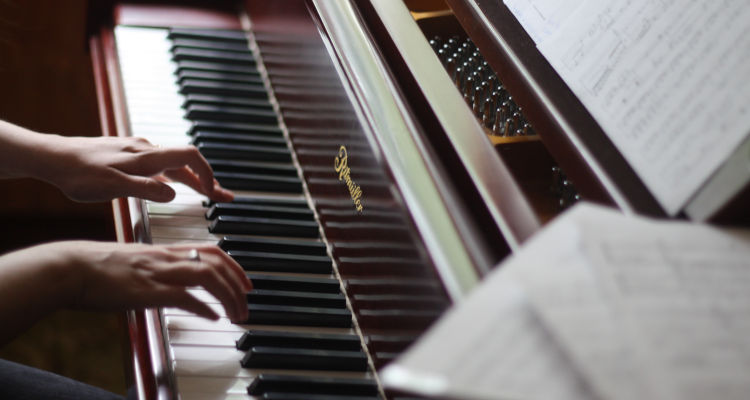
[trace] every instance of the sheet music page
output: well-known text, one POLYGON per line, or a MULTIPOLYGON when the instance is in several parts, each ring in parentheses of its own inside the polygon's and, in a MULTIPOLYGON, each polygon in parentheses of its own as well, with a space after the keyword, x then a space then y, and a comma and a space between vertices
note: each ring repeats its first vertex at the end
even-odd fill
POLYGON ((565 21, 582 2, 582 0, 504 0, 504 3, 513 14, 537 45, 549 37, 553 36, 560 27, 565 21))
POLYGON ((617 0, 613 1, 585 0, 553 35, 538 44, 539 49, 591 113, 667 212, 674 216, 750 131, 750 8, 745 0, 617 0))
POLYGON ((503 271, 496 271, 462 303, 454 307, 411 348, 396 361, 388 365, 380 374, 386 387, 405 390, 422 395, 464 399, 539 399, 584 400, 593 398, 583 386, 577 374, 530 309, 523 290, 511 276, 503 271))
POLYGON ((599 396, 606 399, 746 399, 750 397, 750 261, 750 232, 725 231, 710 227, 682 222, 660 222, 623 216, 615 212, 584 205, 556 221, 524 249, 525 265, 514 264, 510 266, 520 281, 540 319, 571 361, 599 396))

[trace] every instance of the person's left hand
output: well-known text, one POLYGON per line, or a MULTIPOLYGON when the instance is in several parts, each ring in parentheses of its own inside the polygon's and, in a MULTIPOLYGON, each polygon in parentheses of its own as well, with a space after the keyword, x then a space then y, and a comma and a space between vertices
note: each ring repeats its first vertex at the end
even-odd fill
POLYGON ((175 196, 174 190, 163 182, 168 179, 183 183, 213 200, 224 202, 231 201, 234 197, 231 191, 222 188, 214 178, 212 168, 195 147, 186 145, 172 148, 164 148, 153 145, 143 138, 99 137, 66 137, 55 135, 48 135, 49 139, 45 140, 49 157, 40 160, 44 170, 39 171, 39 175, 59 188, 70 198, 77 201, 102 201, 120 197, 131 196, 161 202, 171 201, 175 196))

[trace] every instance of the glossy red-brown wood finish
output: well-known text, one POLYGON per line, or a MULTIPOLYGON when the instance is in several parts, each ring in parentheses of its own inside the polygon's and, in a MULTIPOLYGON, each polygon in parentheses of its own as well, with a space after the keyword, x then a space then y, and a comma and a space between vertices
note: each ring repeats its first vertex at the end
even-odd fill
MULTIPOLYGON (((96 88, 102 132, 106 136, 118 136, 127 134, 122 123, 124 110, 115 108, 114 104, 122 105, 123 99, 121 90, 116 80, 117 68, 116 52, 114 46, 111 28, 102 28, 100 35, 91 37, 89 42, 96 88)), ((125 367, 128 385, 135 385, 140 398, 153 399, 158 390, 153 377, 151 356, 146 344, 147 339, 145 318, 147 318, 145 310, 129 310, 125 315, 130 340, 128 349, 130 357, 125 367)), ((127 198, 117 198, 112 203, 117 237, 119 242, 130 243, 135 242, 127 198)))
POLYGON ((126 3, 116 5, 114 9, 114 21, 116 25, 128 25, 162 27, 183 27, 217 29, 242 29, 238 14, 238 9, 229 5, 223 5, 219 2, 219 8, 211 9, 211 5, 204 1, 203 7, 192 7, 181 4, 138 4, 126 3))
POLYGON ((254 34, 297 159, 318 217, 357 320, 376 368, 380 368, 402 351, 436 320, 450 303, 430 258, 426 251, 377 143, 368 136, 355 111, 359 104, 348 96, 338 75, 326 46, 325 32, 320 32, 303 1, 293 2, 287 1, 284 8, 275 3, 252 3, 248 5, 254 34), (361 202, 363 210, 358 212, 345 182, 337 172, 335 159, 339 156, 339 166, 345 153, 351 178, 362 190, 361 202), (311 89, 310 81, 322 86, 327 94, 321 97, 321 87, 311 89))

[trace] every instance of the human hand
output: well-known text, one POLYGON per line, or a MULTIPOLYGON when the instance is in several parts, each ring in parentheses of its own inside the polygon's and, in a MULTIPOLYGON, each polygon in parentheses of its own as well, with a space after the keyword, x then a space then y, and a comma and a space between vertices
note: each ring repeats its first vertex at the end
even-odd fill
POLYGON ((216 201, 231 201, 234 197, 231 191, 222 188, 214 178, 212 168, 193 145, 170 148, 162 148, 153 145, 143 138, 99 137, 66 137, 55 135, 46 135, 44 145, 49 156, 39 160, 37 176, 57 186, 71 199, 79 201, 102 201, 120 197, 131 196, 165 203, 175 198, 175 191, 163 182, 168 179, 182 183, 216 201))
POLYGON ((247 320, 246 292, 253 287, 239 265, 218 247, 211 245, 186 245, 158 246, 80 241, 48 243, 0 255, 0 322, 0 344, 5 343, 32 325, 43 316, 62 307, 103 310, 120 310, 153 307, 177 307, 208 318, 218 319, 216 312, 187 292, 189 287, 203 287, 221 302, 228 317, 234 321, 247 320), (188 260, 190 249, 198 249, 201 261, 188 260))
POLYGON ((214 320, 219 317, 214 311, 187 291, 189 287, 202 286, 222 303, 228 317, 234 321, 245 321, 248 316, 246 293, 253 288, 241 267, 226 253, 215 245, 185 245, 157 246, 138 244, 75 241, 54 243, 50 246, 57 246, 63 258, 77 269, 79 285, 71 302, 72 306, 87 309, 114 310, 147 308, 152 307, 177 307, 214 320), (191 249, 197 249, 201 260, 192 260, 187 257, 191 249))

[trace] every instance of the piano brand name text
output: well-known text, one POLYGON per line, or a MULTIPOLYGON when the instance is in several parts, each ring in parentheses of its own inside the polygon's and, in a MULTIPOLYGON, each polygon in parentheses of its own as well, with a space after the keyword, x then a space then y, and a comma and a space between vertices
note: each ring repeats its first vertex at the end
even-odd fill
POLYGON ((346 147, 342 145, 339 150, 338 154, 334 160, 334 164, 335 170, 338 174, 339 181, 343 181, 347 187, 352 200, 357 211, 361 213, 363 211, 362 196, 362 188, 354 182, 351 177, 351 170, 348 164, 348 156, 346 147))

